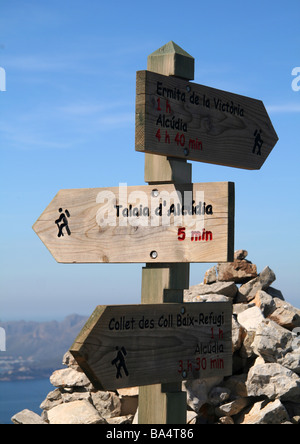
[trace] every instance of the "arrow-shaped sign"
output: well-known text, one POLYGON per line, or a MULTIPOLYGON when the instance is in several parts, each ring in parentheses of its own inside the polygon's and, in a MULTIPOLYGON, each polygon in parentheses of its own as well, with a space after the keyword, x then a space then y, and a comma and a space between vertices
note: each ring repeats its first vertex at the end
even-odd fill
POLYGON ((32 227, 57 261, 66 263, 129 263, 166 262, 224 262, 233 260, 234 210, 234 184, 226 182, 197 184, 127 187, 126 184, 119 187, 60 190, 32 227))
POLYGON ((277 142, 278 138, 262 101, 215 89, 186 81, 175 77, 162 75, 147 71, 139 71, 137 75, 136 106, 136 138, 135 147, 137 151, 235 167, 249 169, 260 169, 266 159, 277 142))
POLYGON ((98 306, 76 339, 70 351, 95 387, 101 390, 114 390, 119 388, 180 381, 188 379, 206 378, 215 376, 222 377, 232 374, 232 352, 231 329, 232 304, 228 302, 212 303, 202 303, 111 306, 98 306))

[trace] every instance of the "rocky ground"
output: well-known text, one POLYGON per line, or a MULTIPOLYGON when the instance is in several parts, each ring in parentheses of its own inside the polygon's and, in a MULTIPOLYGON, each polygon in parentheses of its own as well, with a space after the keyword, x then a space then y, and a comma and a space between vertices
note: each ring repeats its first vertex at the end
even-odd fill
MULTIPOLYGON (((185 291, 184 298, 185 302, 227 301, 233 300, 232 334, 233 370, 232 376, 223 379, 215 378, 187 381, 182 385, 187 394, 187 422, 193 424, 300 424, 300 310, 294 307, 284 300, 282 293, 271 286, 276 278, 274 272, 267 266, 258 275, 256 266, 246 259, 248 253, 244 250, 240 250, 235 253, 235 259, 233 263, 219 264, 206 272, 204 282, 185 291)), ((138 388, 123 389, 116 392, 106 392, 96 391, 68 352, 64 357, 63 363, 67 368, 53 372, 50 380, 55 388, 41 404, 42 416, 26 410, 18 413, 12 418, 14 424, 128 424, 137 422, 138 388)))

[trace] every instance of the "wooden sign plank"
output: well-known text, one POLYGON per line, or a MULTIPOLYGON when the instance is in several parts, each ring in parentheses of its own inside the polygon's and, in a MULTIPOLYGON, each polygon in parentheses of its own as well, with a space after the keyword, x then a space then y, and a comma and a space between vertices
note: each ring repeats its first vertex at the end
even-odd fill
POLYGON ((233 260, 234 206, 234 184, 226 182, 218 183, 202 183, 196 184, 144 186, 61 190, 58 193, 33 226, 34 230, 58 262, 69 263, 111 263, 192 262, 224 262, 233 260))
POLYGON ((152 305, 104 306, 98 306, 72 346, 70 351, 82 369, 97 389, 104 390, 113 390, 126 387, 149 385, 158 383, 179 382, 183 380, 217 376, 224 377, 232 374, 232 349, 231 330, 232 304, 228 302, 215 303, 156 304, 152 305))
POLYGON ((137 76, 136 99, 136 132, 135 149, 142 152, 175 157, 204 162, 247 169, 260 169, 266 159, 277 142, 278 138, 264 106, 261 101, 197 84, 173 77, 162 75, 148 71, 138 71, 137 76))

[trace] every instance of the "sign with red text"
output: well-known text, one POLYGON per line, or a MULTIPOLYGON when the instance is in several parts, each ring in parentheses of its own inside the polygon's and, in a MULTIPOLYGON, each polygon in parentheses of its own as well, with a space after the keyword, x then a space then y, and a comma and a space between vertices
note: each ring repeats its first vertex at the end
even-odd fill
POLYGON ((231 330, 232 306, 231 302, 196 303, 140 305, 110 306, 98 306, 71 347, 70 351, 82 369, 96 388, 103 390, 114 390, 120 388, 156 384, 211 377, 224 377, 232 374, 232 349, 231 330))
POLYGON ((264 106, 261 101, 193 83, 170 76, 165 76, 147 71, 138 71, 137 76, 136 101, 136 132, 135 149, 142 152, 181 158, 198 161, 247 169, 260 169, 266 159, 277 142, 278 138, 264 106))
POLYGON ((131 186, 122 183, 119 187, 60 190, 33 226, 34 230, 58 262, 69 263, 100 263, 207 262, 225 262, 233 260, 234 210, 234 184, 230 182, 219 182, 179 185, 131 186))

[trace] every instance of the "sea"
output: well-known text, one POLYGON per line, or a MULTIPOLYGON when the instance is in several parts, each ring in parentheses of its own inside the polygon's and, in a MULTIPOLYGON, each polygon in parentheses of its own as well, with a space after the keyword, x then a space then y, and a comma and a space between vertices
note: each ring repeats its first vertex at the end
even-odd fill
POLYGON ((22 410, 27 409, 41 415, 42 411, 39 407, 49 393, 55 389, 51 384, 48 377, 48 379, 29 380, 6 382, 0 382, 0 424, 12 424, 11 417, 22 410))

